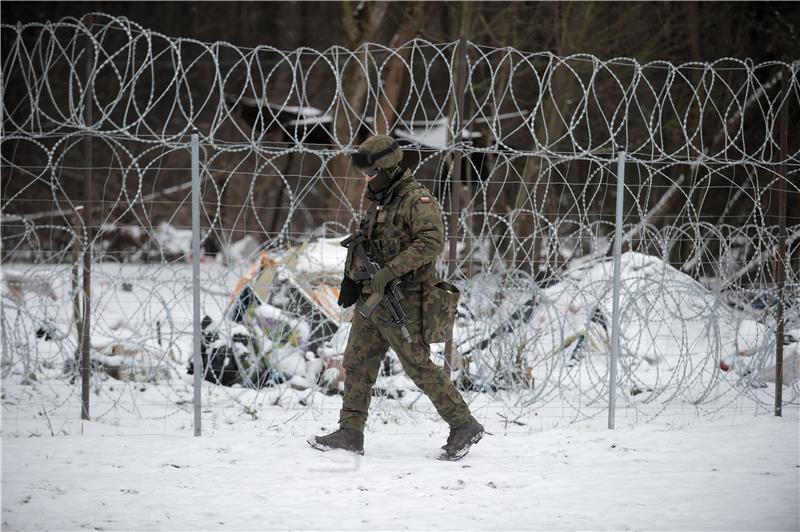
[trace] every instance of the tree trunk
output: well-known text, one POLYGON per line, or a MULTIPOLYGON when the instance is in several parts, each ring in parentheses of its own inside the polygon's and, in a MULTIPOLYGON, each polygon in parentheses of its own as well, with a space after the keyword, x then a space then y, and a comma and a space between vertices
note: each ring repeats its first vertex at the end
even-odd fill
MULTIPOLYGON (((343 147, 351 146, 357 139, 358 131, 363 117, 369 83, 368 74, 368 50, 365 45, 358 58, 351 57, 347 68, 343 70, 342 93, 340 93, 334 109, 335 122, 334 126, 336 142, 343 147), (353 64, 357 58, 358 65, 353 64)), ((340 208, 343 201, 355 206, 363 193, 364 185, 352 172, 348 155, 341 154, 334 157, 329 163, 333 182, 334 193, 329 198, 328 209, 337 213, 335 219, 339 222, 347 222, 340 217, 347 211, 340 208)), ((361 20, 356 20, 350 2, 342 2, 342 23, 348 36, 351 48, 356 49, 360 43, 368 43, 374 38, 388 10, 389 3, 379 2, 365 4, 361 8, 365 13, 361 20)))
MULTIPOLYGON (((398 56, 390 58, 384 70, 385 73, 382 90, 383 97, 380 101, 380 109, 376 122, 376 134, 389 134, 395 123, 397 105, 400 99, 406 70, 406 65, 411 52, 411 48, 403 48, 398 51, 398 56)), ((402 23, 391 42, 392 47, 402 46, 418 34, 420 24, 425 20, 428 2, 417 1, 409 4, 402 23)))

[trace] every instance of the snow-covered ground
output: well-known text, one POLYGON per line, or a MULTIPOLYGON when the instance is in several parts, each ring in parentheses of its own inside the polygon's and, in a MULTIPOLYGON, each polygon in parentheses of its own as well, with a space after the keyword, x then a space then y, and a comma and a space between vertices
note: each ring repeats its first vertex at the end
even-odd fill
POLYGON ((674 403, 653 421, 642 423, 621 408, 616 430, 607 430, 605 409, 584 407, 585 420, 568 423, 555 405, 534 407, 515 424, 498 414, 510 411, 479 394, 469 395, 474 413, 491 432, 461 463, 438 462, 435 457, 447 430, 422 402, 406 396, 402 402, 375 397, 362 458, 342 452, 319 453, 304 443, 307 436, 334 428, 341 398, 275 387, 266 391, 220 389, 206 382, 202 437, 193 437, 191 405, 179 399, 190 397, 191 389, 149 387, 134 395, 122 385, 111 417, 103 416, 108 404, 93 402, 93 416, 101 421, 79 421, 79 387, 56 382, 42 382, 27 386, 5 383, 3 393, 2 484, 3 530, 91 530, 422 529, 799 530, 800 410, 796 405, 784 408, 784 418, 758 415, 731 404, 712 415, 698 416, 692 407, 680 408, 674 403))
MULTIPOLYGON (((80 422, 80 381, 70 384, 62 366, 76 348, 67 266, 38 266, 25 273, 50 281, 56 300, 38 293, 26 294, 24 304, 3 309, 2 456, 2 527, 13 530, 139 529, 562 529, 799 530, 800 413, 797 376, 784 383, 784 418, 768 415, 774 388, 760 373, 770 361, 770 324, 754 321, 710 297, 697 283, 655 261, 630 254, 623 287, 642 298, 628 297, 623 307, 623 352, 615 431, 606 429, 607 393, 606 335, 593 317, 596 308, 608 319, 608 264, 580 270, 542 291, 539 306, 522 322, 529 328, 510 339, 530 340, 533 381, 510 390, 465 394, 475 414, 491 433, 460 463, 441 463, 434 459, 447 434, 428 401, 400 374, 379 378, 379 388, 400 398, 374 397, 363 459, 340 453, 319 454, 305 444, 307 436, 334 428, 342 398, 313 389, 297 390, 288 383, 260 390, 203 384, 203 437, 193 438, 191 379, 184 368, 192 349, 190 267, 184 264, 155 267, 103 264, 96 267, 92 346, 108 360, 128 356, 139 370, 123 381, 95 374, 91 397, 91 422, 80 422), (585 354, 565 349, 583 335, 588 340, 585 354), (51 339, 38 337, 35 329, 50 325, 51 339), (721 370, 721 361, 736 371, 721 370)), ((219 319, 234 285, 249 264, 235 269, 218 264, 203 264, 203 312, 219 319)), ((494 326, 514 310, 513 297, 501 310, 467 295, 477 322, 496 314, 494 326)), ((787 356, 797 357, 797 343, 787 347, 787 356)), ((324 254, 338 265, 340 255, 324 254)))

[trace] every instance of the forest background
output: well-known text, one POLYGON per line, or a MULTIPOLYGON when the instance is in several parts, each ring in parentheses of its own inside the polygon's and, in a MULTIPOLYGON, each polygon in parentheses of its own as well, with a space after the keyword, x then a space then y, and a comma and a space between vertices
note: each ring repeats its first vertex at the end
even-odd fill
MULTIPOLYGON (((354 49, 366 41, 396 47, 416 37, 435 43, 452 42, 462 35, 478 45, 509 47, 528 52, 549 51, 561 57, 576 53, 590 53, 602 59, 630 56, 642 64, 656 59, 681 64, 692 61, 710 62, 727 57, 750 60, 754 65, 766 61, 794 61, 800 46, 800 6, 790 2, 413 2, 4 2, 1 21, 6 24, 51 21, 97 12, 126 17, 144 27, 171 37, 193 38, 203 42, 223 41, 242 47, 269 45, 285 51, 305 47, 323 51, 334 45, 354 49)), ((234 207, 222 212, 220 226, 226 234, 216 236, 219 241, 233 242, 253 231, 238 206, 246 204, 251 193, 256 203, 274 214, 264 224, 267 239, 279 229, 288 212, 287 199, 272 179, 259 180, 252 190, 249 178, 228 180, 222 204, 234 207)), ((52 207, 41 203, 53 196, 46 182, 32 186, 13 168, 5 168, 2 195, 18 199, 5 206, 5 214, 24 214, 32 208, 24 199, 39 199, 37 211, 52 207)), ((338 197, 319 196, 308 200, 316 210, 293 230, 302 233, 341 214, 338 197)), ((83 175, 70 176, 68 160, 60 179, 63 197, 82 198, 83 175)), ((162 218, 187 226, 189 221, 188 207, 175 215, 174 205, 166 204, 162 214, 156 204, 148 214, 154 225, 162 218)), ((705 199, 700 217, 713 222, 726 207, 726 194, 705 199)), ((38 164, 10 142, 3 146, 4 157, 21 167, 38 164)), ((659 211, 665 223, 678 223, 686 204, 676 201, 659 211)), ((165 171, 151 185, 165 190, 186 180, 185 172, 173 175, 165 171)), ((504 197, 500 211, 515 208, 515 191, 511 188, 497 193, 504 197)), ((341 157, 330 168, 333 177, 353 172, 341 157)), ((790 226, 800 217, 800 206, 790 198, 787 218, 790 226)), ((393 81, 391 67, 387 71, 385 92, 391 95, 390 83, 404 84, 402 77, 393 81)), ((6 107, 16 97, 13 83, 5 88, 6 107)), ((13 32, 4 30, 2 48, 8 51, 13 32)), ((613 206, 610 202, 597 214, 611 219, 613 206)), ((742 220, 748 217, 753 204, 742 201, 742 220)), ((299 174, 316 172, 294 161, 299 174)), ((790 132, 790 146, 798 146, 797 130, 790 132)), ((104 176, 106 189, 114 189, 113 176, 104 176)), ((764 199, 767 213, 774 212, 769 194, 764 199)), ((359 197, 361 188, 345 192, 352 199, 359 197)), ((95 148, 95 161, 104 157, 102 146, 95 148)), ((60 250, 66 242, 53 241, 50 248, 60 250)), ((575 164, 574 176, 589 175, 575 164)), ((674 258, 677 263, 688 256, 688 250, 674 258)), ((769 86, 774 93, 780 90, 780 81, 769 86)), ((765 85, 776 74, 765 71, 765 85)), ((726 211, 735 223, 737 214, 735 209, 726 211)), ((75 167, 79 166, 80 150, 75 151, 75 167)), ((796 123, 798 109, 793 109, 791 123, 796 123)), ((208 241, 205 250, 213 252, 214 242, 208 241)), ((765 220, 769 226, 777 223, 774 218, 765 220)), ((524 215, 518 221, 520 227, 526 223, 524 215)), ((230 160, 231 169, 239 162, 230 160)))

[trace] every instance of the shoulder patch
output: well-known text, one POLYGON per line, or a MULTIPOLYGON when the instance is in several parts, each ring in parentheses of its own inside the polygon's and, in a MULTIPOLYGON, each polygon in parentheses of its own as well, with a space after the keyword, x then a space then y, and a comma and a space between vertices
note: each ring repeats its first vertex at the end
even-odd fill
POLYGON ((430 203, 431 200, 429 196, 421 196, 420 198, 420 202, 423 203, 430 203))

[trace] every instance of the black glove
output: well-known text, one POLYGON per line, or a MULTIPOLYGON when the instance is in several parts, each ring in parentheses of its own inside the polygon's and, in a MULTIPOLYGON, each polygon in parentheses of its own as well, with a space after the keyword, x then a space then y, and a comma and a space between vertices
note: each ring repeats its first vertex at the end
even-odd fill
POLYGON ((359 284, 347 276, 345 276, 342 282, 337 303, 340 307, 347 308, 355 304, 360 294, 360 289, 359 284))

